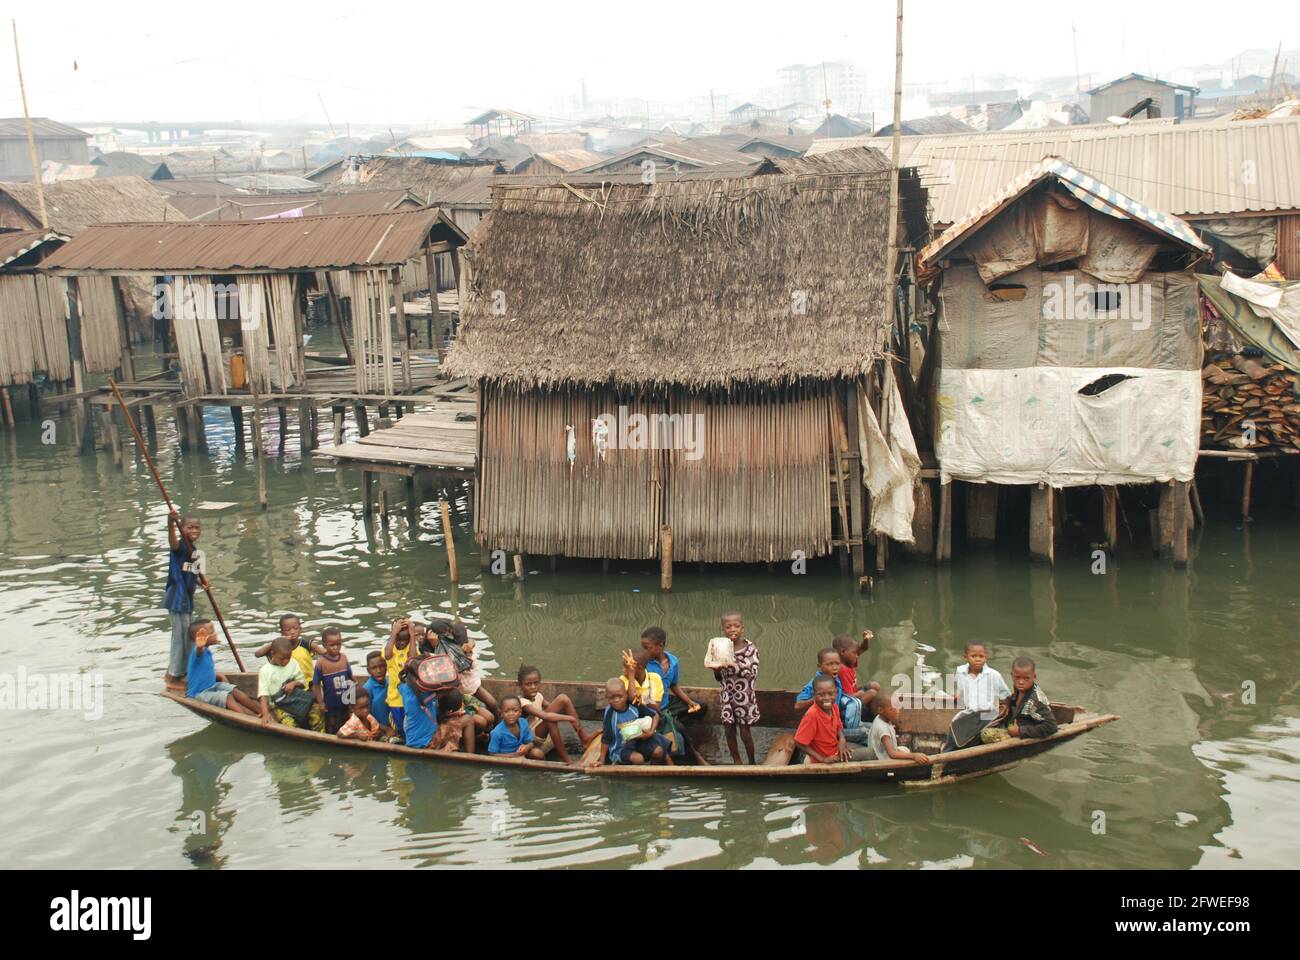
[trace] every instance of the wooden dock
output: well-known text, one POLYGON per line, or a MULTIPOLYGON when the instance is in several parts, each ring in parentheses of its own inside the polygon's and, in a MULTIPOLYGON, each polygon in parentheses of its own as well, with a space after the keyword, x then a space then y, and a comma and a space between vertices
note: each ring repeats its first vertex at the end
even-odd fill
POLYGON ((467 381, 452 381, 439 388, 430 401, 420 403, 414 412, 379 428, 350 442, 314 450, 314 458, 318 463, 359 468, 365 472, 384 473, 413 477, 421 473, 458 476, 463 479, 472 479, 476 467, 478 440, 478 425, 475 419, 477 403, 472 385, 467 381))

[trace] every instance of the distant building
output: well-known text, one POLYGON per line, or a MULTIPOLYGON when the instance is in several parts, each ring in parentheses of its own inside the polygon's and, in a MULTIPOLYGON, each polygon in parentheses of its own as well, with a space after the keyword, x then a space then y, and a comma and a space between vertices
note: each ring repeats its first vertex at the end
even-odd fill
MULTIPOLYGON (((936 135, 954 133, 968 133, 973 132, 971 127, 954 117, 942 114, 936 116, 916 118, 902 121, 900 127, 902 136, 936 135)), ((891 122, 875 133, 878 137, 893 136, 894 126, 891 122)))
POLYGON ((819 63, 789 65, 778 70, 782 98, 792 103, 815 103, 823 110, 828 98, 837 110, 844 112, 859 109, 868 99, 867 76, 853 61, 828 61, 819 63))
POLYGON ((1160 109, 1160 116, 1172 117, 1179 122, 1195 114, 1195 97, 1200 91, 1196 87, 1179 84, 1131 73, 1086 91, 1089 98, 1089 117, 1093 123, 1106 121, 1108 117, 1123 114, 1139 102, 1147 98, 1153 99, 1160 109))
MULTIPOLYGON (((90 162, 88 141, 91 136, 86 132, 46 118, 33 118, 31 122, 39 163, 50 161, 63 164, 84 165, 90 162)), ((34 177, 25 121, 21 118, 0 118, 0 181, 34 181, 34 177)))

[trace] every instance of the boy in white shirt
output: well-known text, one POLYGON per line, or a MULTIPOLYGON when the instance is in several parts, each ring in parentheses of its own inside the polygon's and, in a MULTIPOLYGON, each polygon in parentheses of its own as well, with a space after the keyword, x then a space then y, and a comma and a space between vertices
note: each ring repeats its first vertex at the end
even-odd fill
POLYGON ((966 643, 964 654, 965 662, 957 669, 955 677, 957 704, 960 711, 954 718, 943 751, 958 749, 977 740, 983 726, 997 717, 999 704, 1012 693, 1002 675, 987 664, 988 654, 986 645, 978 640, 966 643))

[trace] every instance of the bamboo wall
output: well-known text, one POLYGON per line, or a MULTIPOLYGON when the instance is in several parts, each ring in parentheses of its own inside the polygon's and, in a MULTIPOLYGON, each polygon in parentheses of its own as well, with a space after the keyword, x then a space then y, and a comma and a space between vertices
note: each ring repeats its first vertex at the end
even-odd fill
MULTIPOLYGON (((482 446, 478 503, 475 510, 476 534, 486 548, 547 555, 648 559, 657 556, 662 507, 663 458, 655 451, 607 451, 603 460, 597 457, 591 440, 591 422, 604 413, 618 411, 619 401, 611 390, 520 393, 483 385, 480 435, 482 446), (576 440, 575 461, 569 464, 566 426, 574 427, 576 440)), ((661 408, 640 397, 621 400, 633 412, 649 412, 661 408)))
POLYGON ((674 391, 670 411, 704 416, 704 457, 691 462, 680 450, 669 453, 667 523, 674 531, 674 559, 699 562, 787 562, 797 550, 810 557, 825 556, 831 548, 829 385, 796 388, 780 393, 754 390, 731 394, 700 395, 681 390, 674 391))
POLYGON ((831 550, 829 386, 705 395, 678 388, 667 395, 620 397, 612 390, 522 392, 482 385, 480 481, 475 516, 478 541, 489 550, 594 558, 650 559, 659 556, 661 526, 673 527, 674 559, 697 562, 779 562, 799 550, 814 558, 831 550), (602 459, 592 440, 592 421, 604 414, 617 415, 622 404, 629 413, 703 415, 702 457, 692 461, 682 449, 617 449, 612 440, 602 459), (571 465, 567 453, 567 426, 575 430, 575 459, 571 465))
POLYGON ((53 380, 63 381, 71 378, 71 364, 66 324, 67 308, 65 280, 34 273, 0 274, 0 386, 30 383, 36 374, 43 373, 53 380))

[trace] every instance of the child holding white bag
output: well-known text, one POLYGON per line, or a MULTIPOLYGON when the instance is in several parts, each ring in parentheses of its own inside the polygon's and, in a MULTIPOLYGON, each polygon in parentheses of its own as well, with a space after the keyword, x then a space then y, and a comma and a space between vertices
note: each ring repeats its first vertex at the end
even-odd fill
POLYGON ((744 745, 749 765, 755 764, 755 750, 751 729, 760 719, 756 690, 759 661, 758 648, 744 636, 743 615, 733 610, 722 617, 722 637, 711 642, 705 665, 713 670, 715 678, 721 683, 720 700, 720 719, 724 726, 728 747, 733 763, 740 764, 741 759, 737 741, 737 734, 744 745), (731 649, 726 651, 723 640, 730 641, 731 649))

